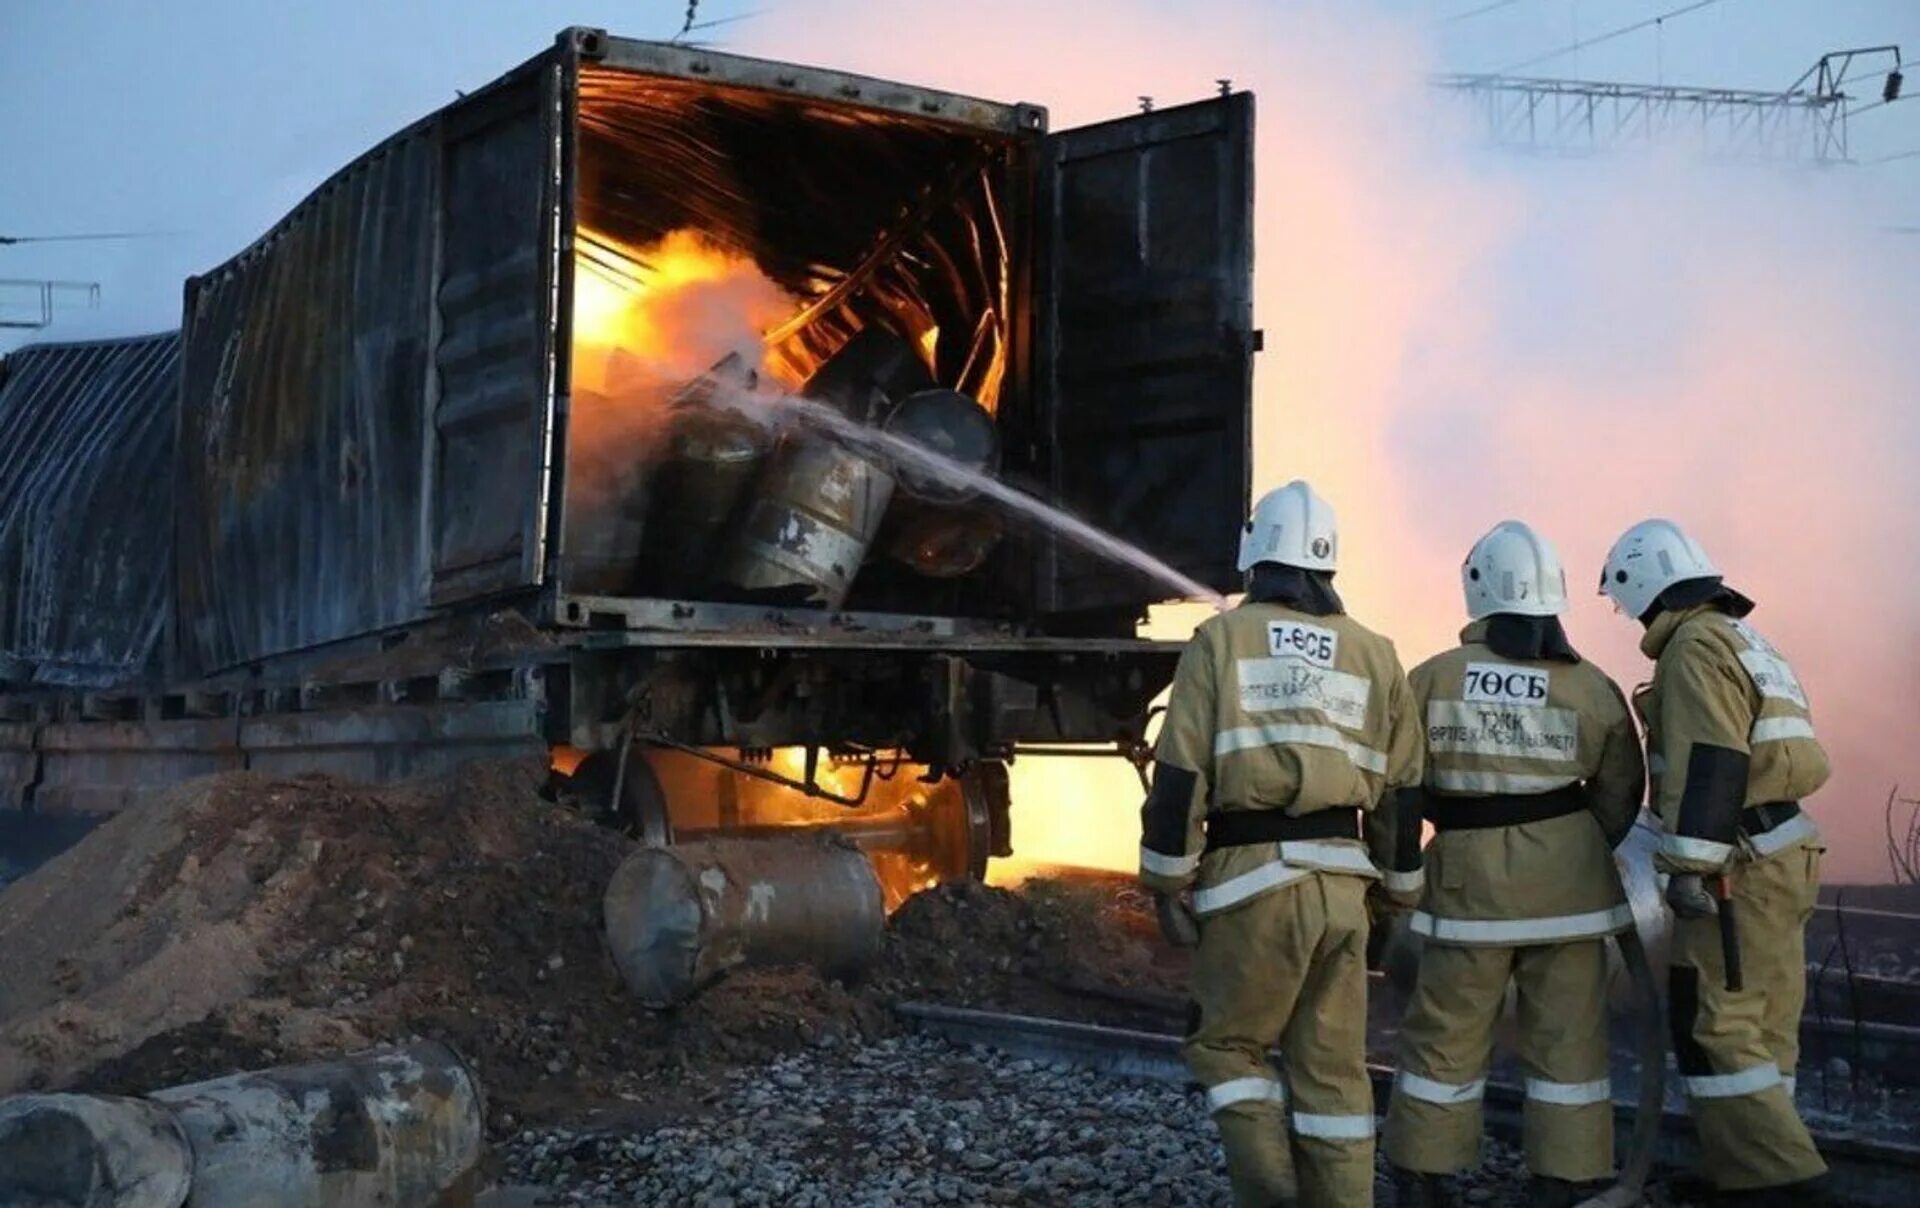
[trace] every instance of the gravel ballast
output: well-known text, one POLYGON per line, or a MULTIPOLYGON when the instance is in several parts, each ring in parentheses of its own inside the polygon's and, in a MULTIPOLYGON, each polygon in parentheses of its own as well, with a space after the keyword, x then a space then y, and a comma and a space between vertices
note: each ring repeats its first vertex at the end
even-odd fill
MULTIPOLYGON (((842 1208, 951 1204, 1220 1206, 1231 1201, 1219 1144, 1199 1093, 1168 1084, 1127 1080, 903 1035, 864 1046, 839 1045, 800 1053, 728 1077, 694 1117, 644 1131, 626 1127, 524 1130, 497 1147, 500 1183, 538 1191, 525 1202, 548 1204, 676 1204, 721 1208, 776 1204, 842 1208)), ((1484 1169, 1461 1187, 1471 1205, 1519 1205, 1527 1202, 1519 1155, 1509 1147, 1488 1142, 1484 1169)), ((1375 1186, 1381 1204, 1392 1200, 1383 1176, 1375 1186)))

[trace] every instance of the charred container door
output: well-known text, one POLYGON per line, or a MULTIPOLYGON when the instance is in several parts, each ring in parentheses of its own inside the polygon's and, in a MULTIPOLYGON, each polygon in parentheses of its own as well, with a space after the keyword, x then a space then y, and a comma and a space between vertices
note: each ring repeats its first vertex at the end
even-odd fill
POLYGON ((436 452, 431 488, 432 560, 431 604, 439 606, 530 586, 541 581, 551 465, 555 358, 553 311, 558 272, 558 143, 560 66, 554 61, 513 87, 501 88, 449 113, 441 163, 445 181, 439 253, 437 384, 433 405, 436 452))
MULTIPOLYGON (((1052 488, 1059 505, 1155 555, 1196 581, 1223 591, 1238 587, 1237 542, 1250 491, 1252 196, 1252 97, 1245 93, 1059 133, 1048 139, 1041 181, 1042 256, 1037 269, 1037 389, 1048 425, 1052 488)), ((1132 572, 1057 544, 1043 550, 1038 586, 1042 613, 1130 615, 1173 592, 1132 572)))

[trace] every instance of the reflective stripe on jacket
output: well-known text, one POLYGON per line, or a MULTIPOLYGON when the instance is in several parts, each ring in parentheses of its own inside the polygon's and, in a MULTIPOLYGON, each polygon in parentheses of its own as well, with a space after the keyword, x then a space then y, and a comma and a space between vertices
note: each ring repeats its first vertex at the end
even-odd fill
POLYGON ((1500 946, 1557 942, 1615 933, 1632 924, 1608 839, 1625 836, 1640 808, 1646 773, 1628 705, 1617 686, 1591 662, 1504 659, 1485 645, 1486 621, 1463 629, 1460 644, 1413 669, 1409 680, 1425 722, 1426 790, 1436 800, 1459 803, 1457 812, 1470 817, 1476 798, 1532 796, 1573 788, 1586 796, 1587 811, 1512 825, 1446 830, 1435 835, 1425 850, 1425 895, 1411 927, 1437 943, 1500 946))
POLYGON ((1297 817, 1335 808, 1374 809, 1386 789, 1418 784, 1421 770, 1419 728, 1406 678, 1391 643, 1343 614, 1314 616, 1273 603, 1247 603, 1201 624, 1180 660, 1156 751, 1156 789, 1143 813, 1142 881, 1157 891, 1175 891, 1193 885, 1196 911, 1215 913, 1290 884, 1314 871, 1373 877, 1378 875, 1366 842, 1341 838, 1247 845, 1205 852, 1205 816, 1210 811, 1276 810, 1297 817), (1177 778, 1183 791, 1170 795, 1158 782, 1177 778))
POLYGON ((1745 620, 1733 618, 1710 604, 1661 614, 1643 637, 1641 649, 1656 660, 1653 682, 1634 696, 1646 730, 1653 781, 1652 800, 1664 831, 1655 862, 1666 871, 1711 873, 1721 870, 1739 851, 1751 858, 1764 858, 1821 841, 1817 827, 1804 815, 1762 836, 1742 836, 1737 848, 1675 835, 1691 749, 1696 744, 1711 744, 1749 755, 1745 805, 1802 800, 1823 785, 1829 776, 1829 759, 1814 733, 1808 699, 1796 675, 1782 655, 1745 620))

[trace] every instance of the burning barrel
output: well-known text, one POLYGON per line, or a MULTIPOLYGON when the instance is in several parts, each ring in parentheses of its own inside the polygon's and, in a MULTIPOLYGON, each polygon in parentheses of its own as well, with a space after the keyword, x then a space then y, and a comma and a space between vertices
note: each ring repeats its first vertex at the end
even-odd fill
MULTIPOLYGON (((767 603, 835 609, 841 607, 880 528, 895 488, 895 478, 874 458, 809 427, 788 432, 771 462, 719 569, 718 582, 735 595, 767 603)), ((927 373, 909 345, 892 333, 873 327, 860 333, 818 369, 801 393, 856 423, 864 424, 884 413, 896 393, 924 382, 927 373)))
POLYGON ((993 417, 976 400, 954 390, 931 388, 905 397, 883 425, 886 432, 923 448, 938 461, 900 464, 896 497, 881 540, 887 555, 924 576, 951 579, 978 569, 999 542, 1004 530, 1000 515, 979 502, 980 486, 998 469, 1000 448, 993 417))
POLYGON ((593 379, 576 382, 569 420, 572 427, 570 471, 574 478, 574 493, 566 518, 565 546, 572 589, 588 594, 626 595, 637 586, 641 569, 641 549, 655 497, 654 471, 667 433, 659 419, 668 386, 647 361, 617 348, 595 362, 593 379))
POLYGON ((720 583, 753 600, 839 609, 876 538, 893 559, 928 577, 951 578, 974 571, 987 559, 1003 533, 998 515, 979 505, 978 495, 999 465, 999 440, 993 417, 976 400, 954 390, 928 386, 925 369, 899 337, 869 328, 823 365, 806 386, 805 396, 833 409, 791 431, 776 454, 720 570, 720 583), (865 427, 881 419, 877 436, 865 427))
POLYGON ((720 568, 718 582, 745 598, 777 604, 838 609, 843 604, 885 514, 896 483, 884 469, 864 455, 820 436, 793 432, 781 444, 720 568))
POLYGON ((885 417, 897 400, 934 386, 933 379, 912 344, 884 327, 867 327, 856 334, 808 378, 802 392, 806 397, 829 403, 855 422, 876 423, 885 417))
POLYGON ((659 502, 649 519, 641 553, 646 582, 662 596, 699 592, 711 575, 712 552, 740 511, 742 501, 766 459, 771 442, 765 430, 742 415, 705 406, 690 406, 676 413, 669 428, 667 459, 660 470, 659 502))

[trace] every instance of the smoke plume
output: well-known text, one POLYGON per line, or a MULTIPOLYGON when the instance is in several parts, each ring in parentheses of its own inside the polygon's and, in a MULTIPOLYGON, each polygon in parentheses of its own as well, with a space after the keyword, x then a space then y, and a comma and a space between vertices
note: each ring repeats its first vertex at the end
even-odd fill
MULTIPOLYGON (((1837 771, 1812 806, 1834 846, 1829 875, 1865 881, 1886 875, 1879 808, 1894 781, 1920 778, 1920 758, 1906 750, 1920 693, 1913 458, 1920 449, 1905 347, 1920 305, 1888 272, 1882 203, 1859 174, 1705 166, 1674 150, 1583 161, 1518 161, 1481 152, 1422 80, 1433 64, 1419 28, 1361 4, 1273 5, 979 1, 957 21, 950 6, 913 0, 877 8, 832 0, 776 11, 744 28, 741 49, 1050 107, 1054 129, 1122 115, 1145 93, 1164 106, 1207 95, 1220 76, 1258 94, 1256 322, 1266 331, 1256 388, 1256 490, 1306 475, 1334 501, 1343 523, 1341 587, 1356 616, 1393 637, 1409 665, 1447 646, 1463 619, 1456 568, 1474 537, 1509 515, 1535 523, 1562 547, 1577 603, 1567 621, 1574 641, 1627 688, 1648 674, 1635 623, 1613 615, 1591 594, 1607 544, 1631 522, 1661 514, 1685 524, 1760 607, 1753 620, 1797 665, 1837 771)), ((1017 767, 1014 842, 1031 858, 1132 866, 1140 786, 1117 762, 1077 766, 1017 767)), ((1159 636, 1183 637, 1195 610, 1167 609, 1153 627, 1159 636)))

